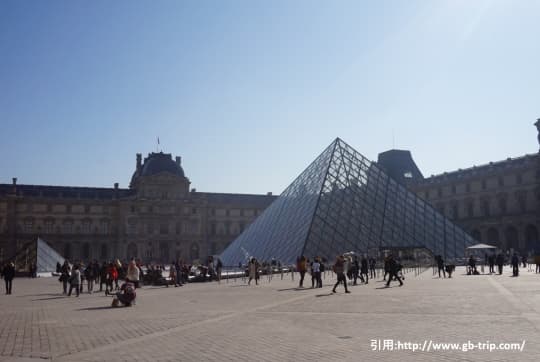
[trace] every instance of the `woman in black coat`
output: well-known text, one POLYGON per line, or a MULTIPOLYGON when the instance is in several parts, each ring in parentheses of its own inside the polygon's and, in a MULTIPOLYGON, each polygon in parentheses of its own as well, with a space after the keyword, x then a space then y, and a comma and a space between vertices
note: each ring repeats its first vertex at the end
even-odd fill
POLYGON ((2 274, 5 281, 6 289, 6 293, 7 295, 12 294, 12 282, 14 278, 15 274, 15 267, 13 263, 7 263, 2 270, 2 274))

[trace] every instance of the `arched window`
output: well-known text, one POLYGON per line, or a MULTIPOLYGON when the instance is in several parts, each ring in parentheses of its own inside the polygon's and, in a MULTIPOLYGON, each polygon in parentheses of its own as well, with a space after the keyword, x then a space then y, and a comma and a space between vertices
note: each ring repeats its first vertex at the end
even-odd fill
POLYGON ((85 260, 89 260, 90 258, 90 247, 89 243, 84 243, 82 247, 81 254, 82 259, 85 260))
POLYGON ((482 206, 482 210, 483 216, 488 217, 491 215, 490 210, 490 205, 489 200, 485 199, 483 199, 481 204, 482 206))
POLYGON ((167 242, 160 242, 160 257, 161 261, 165 262, 169 262, 169 246, 167 242))
POLYGON ((192 261, 198 259, 199 259, 199 246, 197 243, 193 243, 190 248, 190 256, 192 261))
POLYGON ((133 258, 137 258, 138 256, 138 251, 137 246, 135 243, 131 242, 132 243, 128 244, 126 256, 127 258, 127 260, 131 260, 133 258))
POLYGON ((64 258, 69 259, 73 258, 72 257, 72 248, 70 243, 68 242, 67 241, 64 245, 64 258))
POLYGON ((512 226, 508 226, 505 231, 506 247, 509 249, 519 250, 518 239, 518 233, 516 228, 512 226))
POLYGON ((538 252, 540 251, 540 242, 538 233, 538 229, 533 225, 527 225, 525 232, 526 244, 527 251, 538 252))
POLYGON ((108 259, 109 255, 108 254, 108 248, 107 244, 102 244, 101 247, 100 253, 100 257, 103 261, 104 260, 108 259))
POLYGON ((500 246, 499 233, 497 229, 493 228, 489 228, 487 232, 487 238, 486 242, 489 244, 494 244, 492 245, 500 246))

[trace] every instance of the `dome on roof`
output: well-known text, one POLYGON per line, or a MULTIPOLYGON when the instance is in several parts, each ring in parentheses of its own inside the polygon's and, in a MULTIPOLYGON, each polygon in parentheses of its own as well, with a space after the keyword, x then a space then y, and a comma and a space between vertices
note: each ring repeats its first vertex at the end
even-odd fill
POLYGON ((176 175, 180 177, 185 177, 184 172, 182 168, 179 163, 174 161, 171 154, 166 154, 161 152, 159 153, 150 153, 148 157, 145 159, 141 169, 140 176, 148 176, 157 174, 165 172, 170 173, 176 175))

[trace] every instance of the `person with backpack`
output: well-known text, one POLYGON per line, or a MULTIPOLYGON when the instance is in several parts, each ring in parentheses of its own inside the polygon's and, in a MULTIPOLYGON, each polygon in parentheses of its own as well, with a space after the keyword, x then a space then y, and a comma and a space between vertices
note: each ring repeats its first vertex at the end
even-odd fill
POLYGON ((389 278, 385 286, 386 288, 390 287, 390 282, 395 278, 400 284, 400 286, 403 286, 403 283, 398 274, 399 268, 398 264, 391 254, 387 258, 389 278))
POLYGON ((336 257, 336 261, 332 270, 336 273, 337 281, 334 286, 332 290, 333 293, 336 293, 336 287, 341 283, 343 283, 345 289, 345 293, 350 293, 350 292, 347 287, 347 281, 345 273, 345 266, 344 257, 340 255, 336 257))

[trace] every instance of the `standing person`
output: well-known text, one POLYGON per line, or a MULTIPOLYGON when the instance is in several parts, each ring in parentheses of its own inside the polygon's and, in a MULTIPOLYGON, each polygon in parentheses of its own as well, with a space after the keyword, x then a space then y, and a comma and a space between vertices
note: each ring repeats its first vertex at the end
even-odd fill
POLYGON ((68 296, 71 296, 73 288, 74 289, 76 290, 76 295, 78 298, 80 293, 81 275, 78 264, 77 266, 76 264, 73 268, 70 279, 69 278, 70 283, 70 287, 69 291, 68 296))
POLYGON ((180 286, 180 288, 183 284, 182 283, 182 275, 183 273, 182 268, 182 264, 180 260, 177 260, 174 266, 176 269, 176 277, 175 286, 180 286))
POLYGON ((495 263, 495 259, 496 259, 494 254, 492 253, 491 253, 488 258, 489 270, 489 272, 490 274, 495 273, 494 267, 495 263))
POLYGON ((257 261, 256 258, 252 258, 249 264, 248 268, 248 272, 249 276, 248 285, 250 285, 252 279, 253 280, 254 279, 257 286, 258 284, 258 268, 259 266, 257 261))
POLYGON ((298 260, 297 264, 297 268, 300 274, 300 278, 299 285, 300 288, 303 288, 303 284, 305 276, 307 269, 307 265, 305 256, 301 256, 298 260))
POLYGON ((365 278, 365 284, 368 284, 369 276, 369 274, 368 269, 369 269, 368 265, 368 261, 365 256, 363 256, 360 263, 360 276, 363 280, 363 275, 365 278))
POLYGON ((496 258, 496 263, 497 263, 499 275, 501 275, 503 272, 504 261, 504 257, 502 253, 499 253, 496 258))
POLYGON ((436 259, 438 270, 439 279, 441 276, 441 269, 443 273, 443 277, 446 278, 446 275, 444 265, 444 260, 441 255, 437 255, 436 258, 436 259))
POLYGON ((404 286, 402 281, 398 275, 398 265, 391 254, 387 257, 389 278, 385 286, 388 287, 390 286, 390 282, 395 278, 400 284, 400 286, 404 286))
POLYGON ((100 278, 100 292, 103 291, 103 285, 105 284, 107 291, 107 285, 108 267, 106 263, 107 262, 103 262, 99 272, 100 278))
POLYGON ((375 258, 371 257, 369 259, 369 264, 370 276, 373 280, 375 278, 376 274, 376 262, 375 258))
MULTIPOLYGON (((140 275, 139 270, 134 259, 132 259, 128 265, 126 276, 126 282, 130 282, 133 283, 134 287, 137 288, 139 283, 140 275)), ((173 266, 172 265, 171 269, 175 267, 173 266)))
POLYGON ((219 257, 217 260, 216 268, 216 272, 218 283, 220 283, 221 279, 223 265, 221 260, 219 257))
POLYGON ((321 265, 318 257, 315 257, 313 262, 311 266, 312 276, 312 288, 315 288, 315 283, 317 288, 321 288, 322 286, 321 271, 321 265))
POLYGON ((12 294, 12 282, 14 278, 15 274, 15 266, 13 262, 10 262, 6 264, 2 270, 2 275, 4 279, 5 283, 6 291, 6 295, 8 295, 12 294))
POLYGON ((69 281, 71 269, 68 260, 65 260, 61 268, 61 275, 59 280, 62 282, 63 288, 63 294, 67 294, 67 286, 69 281))
POLYGON ((345 270, 344 259, 341 255, 336 258, 336 261, 333 267, 334 272, 336 273, 337 281, 334 286, 332 290, 333 293, 336 293, 336 287, 342 282, 344 286, 345 290, 345 293, 350 293, 350 292, 347 287, 347 282, 345 274, 345 270))
POLYGON ((518 256, 517 253, 514 253, 511 260, 513 276, 515 277, 519 276, 519 267, 520 261, 518 256))
POLYGON ((363 276, 359 275, 360 271, 360 265, 358 259, 359 258, 355 255, 351 264, 350 263, 349 272, 350 274, 349 279, 353 278, 353 285, 357 285, 357 280, 359 276, 363 283, 364 281, 363 276))
POLYGON ((526 268, 528 263, 528 259, 526 255, 523 255, 522 259, 523 267, 524 268, 526 268))
POLYGON ((88 288, 88 292, 90 295, 93 291, 93 287, 95 278, 94 271, 94 267, 93 263, 89 263, 87 267, 85 268, 84 273, 85 278, 87 281, 88 288))

